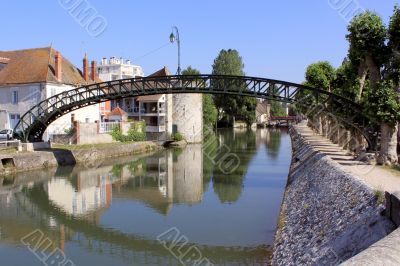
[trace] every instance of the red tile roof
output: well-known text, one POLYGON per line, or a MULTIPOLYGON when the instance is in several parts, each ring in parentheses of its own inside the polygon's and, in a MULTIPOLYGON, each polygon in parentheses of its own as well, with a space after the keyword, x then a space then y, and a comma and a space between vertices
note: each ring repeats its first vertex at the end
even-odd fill
POLYGON ((108 115, 108 117, 111 116, 126 116, 129 114, 123 110, 119 107, 116 107, 115 109, 111 111, 108 115))
POLYGON ((168 68, 165 65, 163 68, 148 76, 151 77, 165 76, 169 76, 172 75, 168 68))
MULTIPOLYGON (((21 84, 32 83, 51 82, 79 86, 94 82, 90 80, 87 82, 83 79, 82 72, 67 59, 62 56, 62 78, 61 82, 57 81, 55 74, 55 55, 57 51, 53 48, 49 47, 40 48, 10 51, 0 51, 0 59, 3 58, 9 59, 7 63, 5 59, 1 61, 7 65, 0 71, 0 85, 11 84, 21 84)), ((96 79, 96 82, 101 82, 101 79, 96 79)))

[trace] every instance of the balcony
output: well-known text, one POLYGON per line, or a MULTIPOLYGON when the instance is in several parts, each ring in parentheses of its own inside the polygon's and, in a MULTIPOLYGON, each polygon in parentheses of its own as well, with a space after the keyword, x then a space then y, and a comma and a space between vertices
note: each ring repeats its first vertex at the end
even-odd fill
POLYGON ((127 108, 127 110, 126 110, 129 116, 166 116, 164 107, 154 111, 146 111, 146 109, 144 108, 135 107, 133 108, 127 108))

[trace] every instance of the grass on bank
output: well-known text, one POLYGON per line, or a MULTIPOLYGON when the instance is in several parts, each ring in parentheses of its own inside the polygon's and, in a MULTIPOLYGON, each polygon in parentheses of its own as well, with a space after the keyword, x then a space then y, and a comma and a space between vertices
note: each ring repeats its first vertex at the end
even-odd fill
POLYGON ((378 204, 380 204, 380 205, 385 203, 385 193, 381 190, 376 189, 375 191, 374 189, 374 194, 378 204))
POLYGON ((17 151, 18 151, 16 147, 8 147, 6 148, 0 148, 0 154, 8 154, 6 155, 17 153, 17 151))

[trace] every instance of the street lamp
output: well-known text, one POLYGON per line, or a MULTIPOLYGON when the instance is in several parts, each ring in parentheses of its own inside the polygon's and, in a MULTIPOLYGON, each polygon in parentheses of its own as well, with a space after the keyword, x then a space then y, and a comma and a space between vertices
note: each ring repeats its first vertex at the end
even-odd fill
POLYGON ((175 26, 173 26, 172 29, 172 33, 170 35, 170 42, 173 43, 176 41, 178 46, 178 67, 177 71, 178 75, 181 75, 180 58, 180 38, 178 28, 175 26), (174 33, 175 30, 175 35, 174 33))

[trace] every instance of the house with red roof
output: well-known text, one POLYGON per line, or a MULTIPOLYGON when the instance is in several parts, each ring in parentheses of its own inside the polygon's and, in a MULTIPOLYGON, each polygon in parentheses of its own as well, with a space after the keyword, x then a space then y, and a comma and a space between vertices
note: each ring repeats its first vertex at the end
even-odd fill
MULTIPOLYGON (((43 100, 58 94, 74 88, 93 83, 102 82, 97 76, 96 71, 89 72, 89 62, 87 56, 83 59, 83 66, 82 71, 75 66, 57 50, 51 47, 44 48, 39 48, 9 51, 0 51, 0 129, 7 128, 14 128, 24 113, 43 100)), ((95 104, 72 112, 61 117, 50 125, 47 129, 44 135, 44 140, 51 140, 54 134, 64 134, 66 129, 69 129, 73 120, 84 122, 94 122, 99 119, 99 104, 95 104)), ((96 70, 96 62, 92 60, 92 69, 96 70)))

